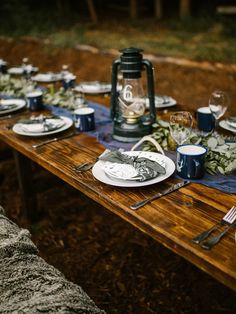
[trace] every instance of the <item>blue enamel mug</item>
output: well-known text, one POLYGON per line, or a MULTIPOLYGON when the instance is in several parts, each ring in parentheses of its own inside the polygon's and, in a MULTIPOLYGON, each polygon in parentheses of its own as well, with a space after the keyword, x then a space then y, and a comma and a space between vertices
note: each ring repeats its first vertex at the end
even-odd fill
POLYGON ((83 108, 79 108, 74 111, 74 120, 75 126, 77 130, 82 132, 91 131, 95 129, 95 121, 94 114, 95 110, 93 108, 85 107, 81 107, 83 108))
POLYGON ((206 133, 210 133, 215 127, 215 119, 212 113, 211 112, 209 107, 199 107, 197 111, 197 126, 199 130, 204 132, 206 133))
POLYGON ((30 111, 40 111, 44 109, 43 100, 43 95, 42 91, 38 90, 36 90, 31 92, 30 92, 26 94, 27 104, 30 111))
POLYGON ((75 87, 76 80, 76 76, 75 76, 71 74, 68 74, 64 76, 62 80, 62 84, 64 89, 67 90, 75 87))
POLYGON ((204 164, 205 160, 205 157, 207 150, 206 148, 200 145, 186 144, 187 145, 182 145, 178 147, 177 148, 177 159, 176 166, 177 174, 181 177, 187 179, 198 179, 202 178, 205 172, 204 164))

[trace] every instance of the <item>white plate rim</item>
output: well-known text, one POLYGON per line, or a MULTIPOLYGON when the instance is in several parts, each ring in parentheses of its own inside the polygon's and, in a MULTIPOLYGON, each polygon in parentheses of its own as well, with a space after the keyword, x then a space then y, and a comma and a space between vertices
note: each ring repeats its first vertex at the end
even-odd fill
POLYGON ((36 74, 37 75, 31 77, 32 80, 36 82, 47 83, 57 82, 62 80, 62 76, 61 78, 60 74, 55 73, 49 74, 51 73, 40 73, 36 74), (57 77, 49 79, 51 78, 50 77, 47 79, 43 79, 41 78, 40 80, 40 75, 46 77, 47 75, 49 76, 54 75, 57 77))
POLYGON ((13 131, 14 132, 19 135, 34 137, 38 137, 45 136, 61 132, 68 129, 69 128, 73 125, 73 120, 70 118, 63 116, 61 116, 59 117, 65 121, 65 123, 61 128, 54 130, 46 132, 36 133, 23 131, 17 123, 14 125, 12 129, 13 131))
MULTIPOLYGON (((23 99, 13 98, 9 98, 10 101, 11 100, 14 104, 14 101, 17 101, 18 102, 17 107, 16 107, 9 109, 1 111, 0 110, 0 115, 5 115, 5 114, 20 110, 21 109, 26 106, 26 101, 23 99)), ((8 100, 9 99, 4 99, 4 100, 8 100)))
POLYGON ((95 81, 93 85, 93 82, 82 82, 74 87, 74 90, 80 92, 82 92, 88 94, 93 94, 106 93, 111 91, 111 84, 107 83, 97 82, 95 81), (86 85, 90 86, 86 89, 86 85))
POLYGON ((8 74, 19 75, 23 74, 23 68, 21 67, 12 67, 8 69, 8 74))
MULTIPOLYGON (((156 100, 158 97, 162 97, 157 95, 155 97, 155 107, 160 109, 161 108, 166 108, 174 106, 177 104, 177 101, 171 97, 169 96, 165 96, 169 98, 169 102, 165 103, 161 103, 156 100)), ((149 104, 147 101, 146 106, 148 108, 149 108, 149 104)))
MULTIPOLYGON (((110 177, 107 176, 100 166, 103 161, 97 161, 93 167, 92 169, 92 173, 95 178, 99 181, 106 184, 119 187, 141 187, 150 185, 158 183, 165 180, 173 174, 175 170, 175 163, 168 157, 159 153, 155 152, 147 152, 153 154, 157 154, 160 156, 162 156, 166 163, 166 173, 165 175, 161 175, 153 179, 142 182, 135 181, 121 180, 117 179, 115 180, 110 177)), ((130 155, 136 155, 140 153, 142 151, 127 151, 123 153, 126 153, 130 155)))
MULTIPOLYGON (((18 67, 12 67, 8 69, 8 74, 15 75, 22 75, 24 72, 24 68, 20 66, 18 67)), ((38 68, 36 67, 32 67, 30 72, 37 72, 38 70, 38 68)), ((27 67, 26 68, 27 70, 27 67)))
POLYGON ((231 127, 227 124, 226 120, 222 120, 219 122, 219 126, 224 129, 230 131, 234 133, 236 133, 236 128, 231 127))

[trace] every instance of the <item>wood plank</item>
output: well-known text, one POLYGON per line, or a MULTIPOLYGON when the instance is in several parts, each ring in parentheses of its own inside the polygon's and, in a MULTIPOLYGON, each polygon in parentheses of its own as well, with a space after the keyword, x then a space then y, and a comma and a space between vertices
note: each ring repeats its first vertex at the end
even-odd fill
POLYGON ((0 139, 27 157, 32 160, 114 213, 122 218, 184 258, 232 289, 236 291, 236 265, 235 261, 236 249, 233 229, 210 253, 191 243, 191 238, 221 219, 230 207, 236 204, 236 195, 230 195, 202 185, 193 183, 176 192, 161 198, 149 204, 135 212, 130 209, 131 204, 155 193, 178 181, 172 178, 152 186, 128 189, 115 187, 104 184, 96 180, 90 171, 83 174, 78 174, 73 170, 73 166, 89 159, 94 158, 104 150, 103 146, 97 142, 96 138, 83 134, 44 146, 38 150, 32 149, 32 144, 41 141, 41 139, 21 137, 4 127, 4 121, 0 127, 0 139))

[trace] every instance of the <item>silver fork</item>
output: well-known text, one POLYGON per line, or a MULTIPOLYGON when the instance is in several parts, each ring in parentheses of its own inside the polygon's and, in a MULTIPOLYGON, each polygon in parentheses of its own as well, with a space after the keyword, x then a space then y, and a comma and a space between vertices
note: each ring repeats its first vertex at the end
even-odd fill
POLYGON ((78 165, 74 167, 74 170, 79 173, 82 173, 91 169, 97 161, 98 159, 97 157, 95 161, 91 163, 89 162, 85 162, 78 165))
POLYGON ((88 170, 90 170, 99 159, 99 157, 103 156, 105 154, 110 150, 106 149, 100 156, 92 158, 92 156, 89 161, 84 162, 73 167, 73 169, 77 172, 82 173, 88 170))
POLYGON ((222 219, 222 220, 214 225, 209 229, 203 232, 192 239, 192 242, 198 244, 204 240, 215 230, 220 226, 222 225, 226 225, 227 227, 218 235, 211 238, 207 241, 201 244, 201 248, 202 247, 209 250, 217 243, 220 241, 220 240, 231 227, 233 227, 236 220, 236 206, 232 206, 232 207, 228 212, 222 219))

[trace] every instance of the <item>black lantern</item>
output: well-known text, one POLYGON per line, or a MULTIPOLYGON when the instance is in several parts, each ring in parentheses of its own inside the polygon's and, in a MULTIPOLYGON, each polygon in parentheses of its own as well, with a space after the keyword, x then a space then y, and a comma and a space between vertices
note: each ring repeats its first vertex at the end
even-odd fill
POLYGON ((152 130, 152 125, 155 121, 156 117, 155 100, 154 86, 153 67, 151 62, 142 58, 141 49, 131 47, 121 50, 122 54, 119 59, 115 60, 112 65, 112 78, 111 101, 111 115, 113 122, 113 137, 118 140, 124 142, 133 142, 137 141, 144 136, 150 134, 152 130), (147 89, 148 95, 145 94, 142 82, 142 72, 145 68, 147 72, 147 89), (122 75, 122 83, 118 91, 117 77, 120 72, 122 75))

